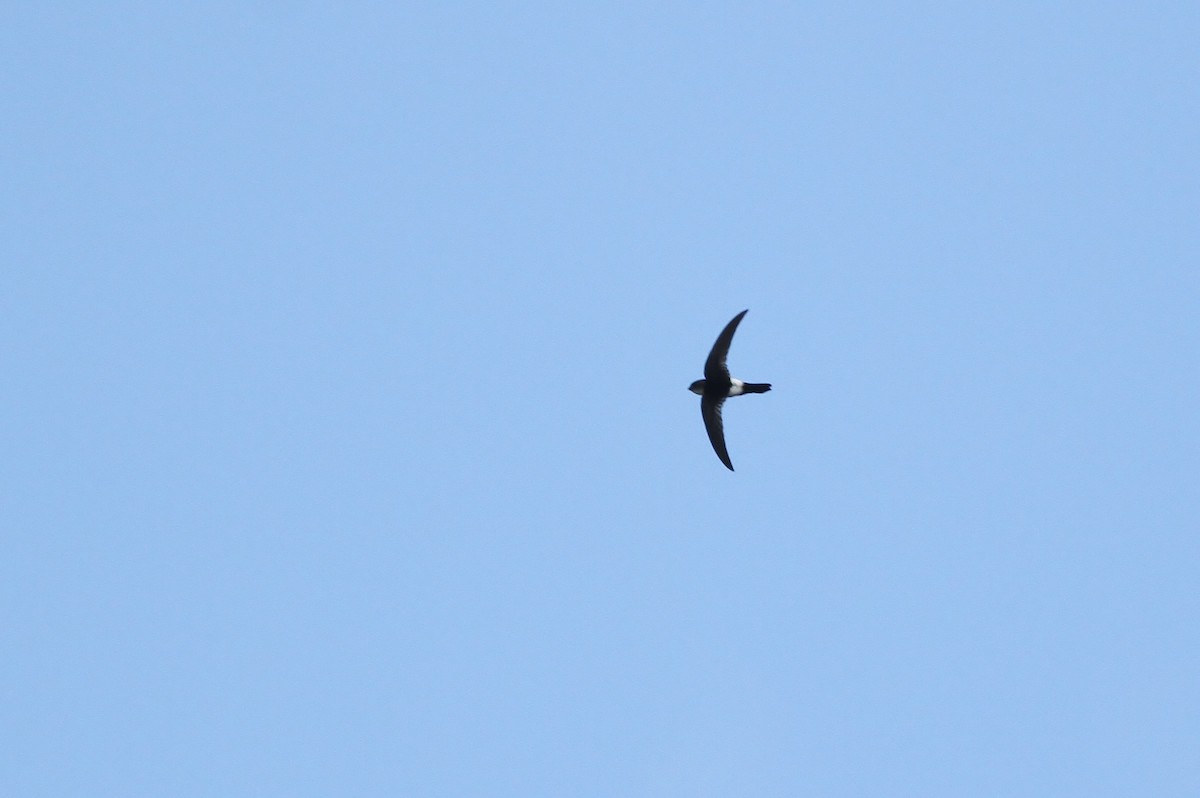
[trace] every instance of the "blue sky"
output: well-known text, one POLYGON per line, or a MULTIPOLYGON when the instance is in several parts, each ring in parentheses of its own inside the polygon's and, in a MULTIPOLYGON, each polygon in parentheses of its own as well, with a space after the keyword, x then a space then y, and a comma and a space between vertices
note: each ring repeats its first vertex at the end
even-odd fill
POLYGON ((3 344, 0 618, 4 640, 1 792, 21 796, 1193 796, 1200 793, 1200 447, 1197 301, 1200 297, 1200 14, 1192 4, 346 4, 274 2, 263 4, 9 4, 0 14, 0 78, 3 82, 0 309, 3 344), (776 386, 725 407, 733 474, 710 451, 690 384, 722 325, 748 307, 729 360, 735 376, 776 386))

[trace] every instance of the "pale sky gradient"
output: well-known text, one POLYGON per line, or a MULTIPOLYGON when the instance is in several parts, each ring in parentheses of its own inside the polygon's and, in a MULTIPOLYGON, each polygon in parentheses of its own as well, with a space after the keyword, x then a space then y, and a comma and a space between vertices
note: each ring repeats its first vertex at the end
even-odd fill
POLYGON ((1 795, 34 797, 560 796, 1188 797, 1200 795, 1200 20, 1195 3, 430 3, 8 3, 0 13, 0 243, 0 446, 1 795), (748 307, 729 359, 734 375, 775 389, 727 403, 724 420, 735 474, 712 454, 690 385, 722 325, 748 307))

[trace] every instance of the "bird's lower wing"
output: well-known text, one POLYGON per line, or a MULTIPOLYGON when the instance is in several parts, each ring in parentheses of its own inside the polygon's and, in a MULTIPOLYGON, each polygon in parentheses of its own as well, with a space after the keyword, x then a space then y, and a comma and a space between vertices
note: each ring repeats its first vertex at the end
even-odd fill
POLYGON ((726 446, 723 432, 722 409, 723 402, 711 401, 703 398, 701 403, 702 415, 708 436, 715 452, 724 465, 730 470, 734 471, 726 446))

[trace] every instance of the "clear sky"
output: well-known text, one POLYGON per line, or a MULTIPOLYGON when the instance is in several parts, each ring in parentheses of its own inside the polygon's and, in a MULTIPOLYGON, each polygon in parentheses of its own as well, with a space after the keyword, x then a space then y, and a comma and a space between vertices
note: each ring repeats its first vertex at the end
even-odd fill
POLYGON ((10 796, 919 796, 1200 796, 1200 14, 1194 3, 275 3, 7 3, 0 12, 0 332, 0 635, 0 793, 10 796), (775 388, 725 405, 732 474, 714 456, 689 387, 722 325, 748 307, 729 359, 734 375, 775 388))

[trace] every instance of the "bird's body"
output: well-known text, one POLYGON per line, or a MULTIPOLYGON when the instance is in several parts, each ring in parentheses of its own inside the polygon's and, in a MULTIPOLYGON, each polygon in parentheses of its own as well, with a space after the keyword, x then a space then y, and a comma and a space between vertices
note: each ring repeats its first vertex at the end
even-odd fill
POLYGON ((747 383, 730 375, 726 362, 733 336, 739 324, 748 311, 744 310, 728 323, 715 342, 706 361, 704 369, 705 378, 692 383, 688 390, 701 396, 701 410, 707 433, 714 450, 724 465, 730 470, 734 470, 726 447, 723 430, 722 407, 726 398, 751 393, 765 393, 771 389, 771 385, 766 383, 747 383))

